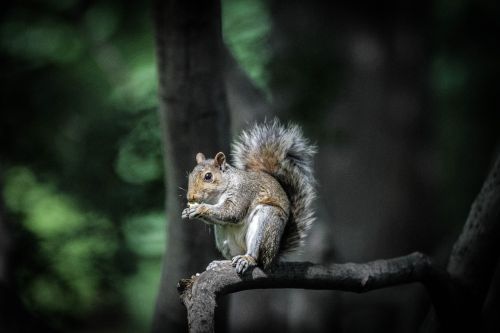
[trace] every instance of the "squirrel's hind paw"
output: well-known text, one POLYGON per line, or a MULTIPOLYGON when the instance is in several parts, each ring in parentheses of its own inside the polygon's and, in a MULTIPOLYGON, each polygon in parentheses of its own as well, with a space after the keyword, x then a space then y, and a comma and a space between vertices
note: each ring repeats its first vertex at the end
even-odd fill
POLYGON ((246 270, 247 272, 248 268, 256 266, 257 264, 256 260, 251 256, 249 255, 238 255, 232 258, 232 266, 235 267, 236 271, 239 274, 243 274, 246 270))

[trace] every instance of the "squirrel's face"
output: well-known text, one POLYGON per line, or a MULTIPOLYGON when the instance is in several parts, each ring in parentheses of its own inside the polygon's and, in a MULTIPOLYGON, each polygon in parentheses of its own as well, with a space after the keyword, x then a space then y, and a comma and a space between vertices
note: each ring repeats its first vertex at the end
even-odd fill
POLYGON ((217 203, 221 195, 225 190, 227 186, 227 181, 223 176, 223 172, 225 172, 227 168, 225 160, 225 155, 221 152, 219 152, 214 159, 206 159, 202 153, 197 153, 196 158, 197 164, 189 176, 189 180, 187 198, 189 204, 198 203, 202 203, 213 204, 217 203))

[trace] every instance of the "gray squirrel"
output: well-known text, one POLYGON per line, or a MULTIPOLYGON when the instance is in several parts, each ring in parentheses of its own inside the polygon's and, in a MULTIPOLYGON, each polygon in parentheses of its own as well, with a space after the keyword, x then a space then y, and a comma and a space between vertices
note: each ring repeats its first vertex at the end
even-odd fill
POLYGON ((275 120, 256 125, 248 131, 243 131, 239 138, 232 146, 232 154, 234 166, 228 164, 224 153, 218 152, 213 159, 207 159, 201 152, 196 155, 197 164, 190 174, 187 194, 188 206, 182 213, 182 219, 199 219, 208 224, 214 224, 216 246, 225 258, 230 259, 238 274, 242 274, 249 268, 256 265, 266 269, 273 265, 280 256, 293 250, 301 245, 315 218, 312 207, 312 203, 315 197, 315 181, 312 168, 312 163, 316 148, 303 136, 300 127, 291 124, 284 126, 275 120))

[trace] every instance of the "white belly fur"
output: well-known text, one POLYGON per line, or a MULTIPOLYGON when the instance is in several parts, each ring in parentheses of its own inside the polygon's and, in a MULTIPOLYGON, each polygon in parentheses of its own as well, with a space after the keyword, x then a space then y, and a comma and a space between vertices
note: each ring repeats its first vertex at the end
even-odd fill
POLYGON ((215 225, 215 236, 217 248, 221 251, 222 255, 227 259, 231 259, 233 257, 237 255, 245 254, 246 250, 245 237, 244 238, 246 228, 245 224, 240 224, 236 225, 215 225))
POLYGON ((247 242, 252 240, 256 234, 258 229, 259 220, 257 212, 263 206, 258 205, 246 216, 242 222, 232 225, 215 225, 215 238, 217 247, 225 258, 230 259, 237 255, 242 255, 247 253, 247 242))

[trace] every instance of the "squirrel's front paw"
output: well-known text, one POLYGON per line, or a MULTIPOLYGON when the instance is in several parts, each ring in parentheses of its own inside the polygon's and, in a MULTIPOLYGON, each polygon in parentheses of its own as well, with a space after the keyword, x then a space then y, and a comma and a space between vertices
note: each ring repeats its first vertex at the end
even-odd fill
POLYGON ((200 216, 202 210, 200 209, 202 205, 198 204, 194 205, 190 205, 192 206, 186 208, 183 210, 181 215, 182 219, 194 219, 200 216))
POLYGON ((190 209, 189 207, 187 208, 186 208, 182 211, 181 218, 184 219, 189 219, 189 215, 190 209))
POLYGON ((232 258, 232 266, 236 268, 236 272, 239 274, 243 274, 248 268, 256 266, 257 264, 256 260, 251 256, 249 255, 238 255, 232 258))

